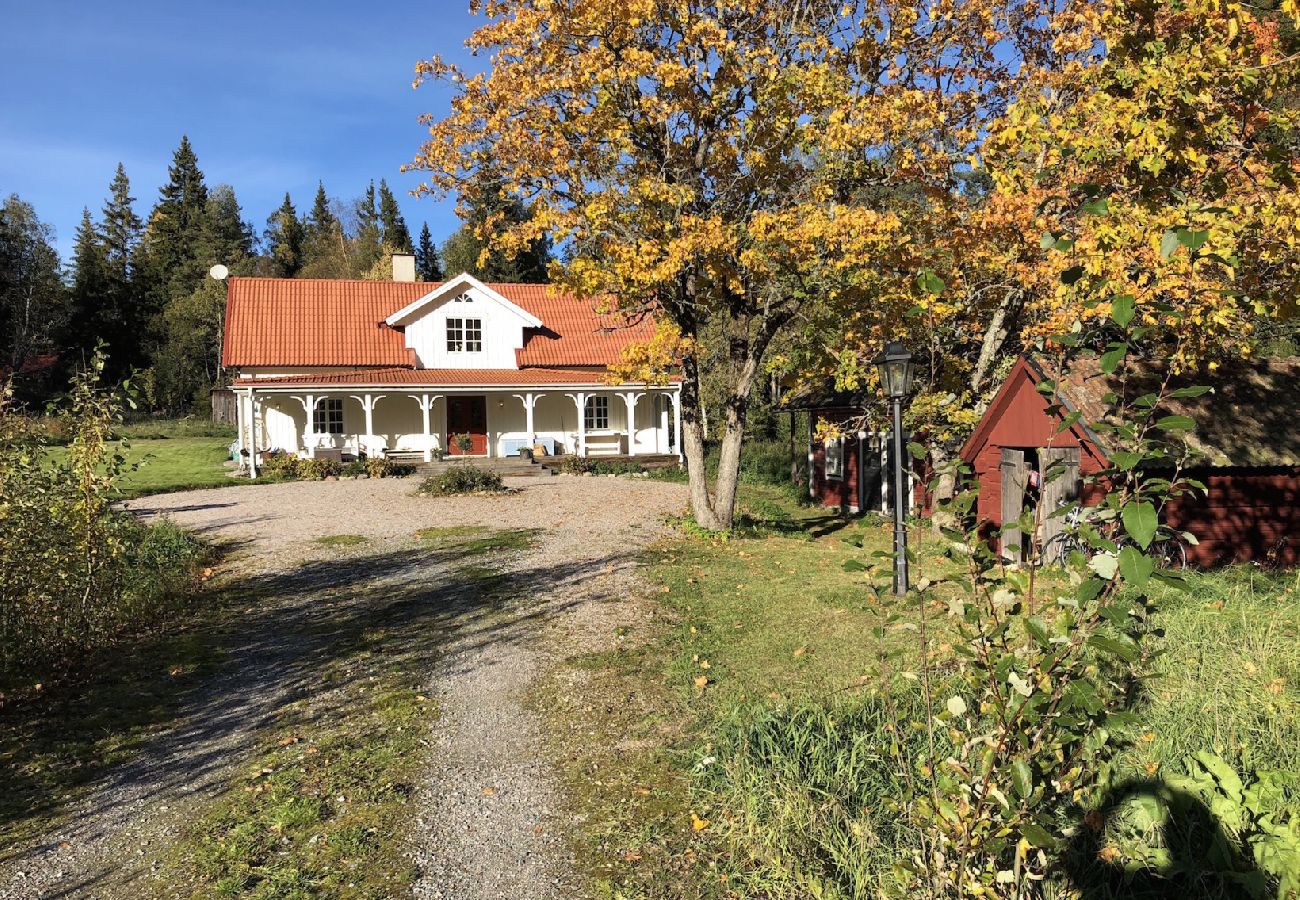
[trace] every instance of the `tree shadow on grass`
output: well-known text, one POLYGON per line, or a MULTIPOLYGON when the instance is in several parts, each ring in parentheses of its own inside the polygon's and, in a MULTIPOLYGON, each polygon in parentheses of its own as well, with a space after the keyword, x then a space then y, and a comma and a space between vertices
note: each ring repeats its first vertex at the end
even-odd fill
MULTIPOLYGON (((578 602, 568 588, 631 558, 631 554, 537 566, 514 566, 505 574, 494 565, 505 558, 476 539, 473 547, 452 544, 377 554, 355 554, 227 583, 212 601, 222 612, 208 620, 190 624, 120 656, 120 666, 78 694, 25 719, 21 710, 6 711, 0 746, 0 833, 10 845, 19 840, 17 870, 38 857, 61 854, 58 865, 76 873, 75 851, 120 838, 147 805, 215 800, 230 788, 230 767, 249 756, 295 702, 370 676, 367 661, 378 655, 419 679, 440 668, 454 675, 458 659, 446 655, 447 637, 455 633, 457 655, 491 644, 530 640, 544 623, 578 602), (151 735, 130 759, 102 752, 114 744, 132 749, 129 735, 151 735), (60 811, 75 811, 75 819, 27 843, 60 811), (21 765, 32 753, 40 756, 39 766, 21 765)), ((108 874, 89 865, 77 882, 43 896, 83 895, 108 874)), ((0 869, 0 893, 7 879, 0 869)))
POLYGON ((1124 782, 1107 793, 1102 802, 1063 852, 1062 863, 1067 878, 1082 900, 1246 900, 1276 896, 1276 887, 1248 856, 1242 854, 1238 843, 1200 797, 1157 779, 1138 779, 1124 782))

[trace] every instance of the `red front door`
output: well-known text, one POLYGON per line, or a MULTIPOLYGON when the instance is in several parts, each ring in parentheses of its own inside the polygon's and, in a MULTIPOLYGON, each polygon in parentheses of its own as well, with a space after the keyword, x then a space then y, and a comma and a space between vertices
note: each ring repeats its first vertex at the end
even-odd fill
POLYGON ((487 448, 486 398, 482 396, 449 396, 447 402, 447 444, 450 455, 462 455, 462 451, 458 445, 457 437, 466 434, 470 436, 471 445, 468 454, 473 455, 486 455, 487 448))

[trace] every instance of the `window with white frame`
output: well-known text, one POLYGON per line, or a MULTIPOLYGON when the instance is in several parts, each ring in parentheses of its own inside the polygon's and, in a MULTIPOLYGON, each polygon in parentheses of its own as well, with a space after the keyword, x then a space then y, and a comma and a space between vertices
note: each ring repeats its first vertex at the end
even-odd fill
POLYGON ((602 395, 587 397, 585 409, 584 424, 585 430, 609 430, 609 397, 602 395))
POLYGON ((313 414, 312 430, 316 433, 343 434, 343 400, 339 398, 326 398, 317 401, 313 414))
POLYGON ((830 480, 842 480, 844 476, 844 440, 841 436, 834 438, 828 438, 825 442, 825 477, 830 480))
POLYGON ((477 318, 461 318, 457 317, 446 319, 447 333, 447 350, 454 353, 465 352, 477 353, 482 351, 483 347, 482 332, 482 320, 477 318))

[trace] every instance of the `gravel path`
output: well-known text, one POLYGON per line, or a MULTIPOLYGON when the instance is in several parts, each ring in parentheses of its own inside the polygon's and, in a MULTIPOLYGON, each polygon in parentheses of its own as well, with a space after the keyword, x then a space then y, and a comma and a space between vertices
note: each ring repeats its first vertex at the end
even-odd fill
POLYGON ((226 572, 282 599, 249 612, 228 642, 230 663, 191 704, 177 726, 151 744, 135 761, 112 772, 73 812, 71 823, 33 845, 0 869, 0 900, 126 896, 198 806, 216 796, 279 708, 313 690, 309 662, 328 617, 360 615, 386 585, 456 583, 456 562, 423 551, 415 532, 430 527, 487 526, 496 529, 537 529, 535 546, 499 562, 508 578, 508 601, 494 616, 448 613, 451 635, 429 680, 441 717, 431 729, 430 763, 410 829, 419 898, 557 900, 582 894, 568 863, 557 790, 541 754, 541 723, 523 703, 528 690, 560 652, 603 646, 623 618, 623 601, 639 592, 635 555, 686 502, 682 487, 653 480, 563 477, 514 480, 517 492, 502 497, 414 498, 411 480, 305 482, 196 491, 134 500, 128 506, 146 518, 161 515, 235 548, 226 572), (358 534, 370 539, 352 559, 314 541, 337 534, 358 534), (383 553, 385 564, 365 572, 365 558, 383 553))

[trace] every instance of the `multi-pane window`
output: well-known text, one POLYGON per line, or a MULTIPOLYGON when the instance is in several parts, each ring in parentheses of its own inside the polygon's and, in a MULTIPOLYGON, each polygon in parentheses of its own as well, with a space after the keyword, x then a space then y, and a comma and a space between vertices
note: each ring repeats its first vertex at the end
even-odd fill
POLYGON ((343 434, 343 400, 339 398, 327 398, 317 401, 313 414, 313 423, 312 430, 316 433, 343 434))
POLYGON ((844 443, 843 438, 838 437, 825 440, 825 475, 827 479, 839 480, 843 478, 844 456, 844 443))
POLYGON ((584 424, 585 430, 607 430, 609 426, 609 397, 601 395, 587 397, 585 409, 584 424))
POLYGON ((449 352, 481 352, 483 348, 482 337, 482 320, 475 318, 457 318, 447 318, 447 348, 449 352))

